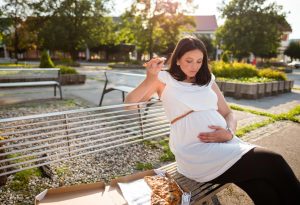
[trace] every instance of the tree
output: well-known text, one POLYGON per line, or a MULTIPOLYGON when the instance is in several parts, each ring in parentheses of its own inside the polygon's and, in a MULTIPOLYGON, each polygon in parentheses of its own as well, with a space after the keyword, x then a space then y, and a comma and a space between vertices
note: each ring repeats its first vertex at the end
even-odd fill
MULTIPOLYGON (((139 59, 144 52, 147 52, 151 59, 154 52, 158 54, 167 54, 175 48, 175 44, 183 31, 189 31, 188 25, 194 26, 194 22, 192 18, 184 15, 185 10, 181 9, 181 5, 177 1, 165 0, 136 0, 132 5, 130 10, 126 11, 122 16, 122 21, 119 32, 120 36, 119 41, 127 43, 135 44, 137 48, 139 59)), ((193 4, 191 0, 187 0, 186 3, 190 10, 194 8, 193 4)))
POLYGON ((8 38, 13 37, 10 39, 6 40, 6 42, 10 42, 13 44, 12 49, 14 53, 14 57, 18 60, 18 54, 20 51, 19 42, 22 37, 19 33, 19 28, 21 25, 25 20, 30 13, 31 11, 29 5, 29 0, 4 0, 4 4, 1 9, 3 12, 3 16, 8 19, 10 20, 10 25, 14 28, 12 29, 7 29, 7 30, 10 34, 7 35, 8 38))
POLYGON ((282 10, 282 7, 277 5, 276 3, 271 3, 267 4, 267 0, 232 0, 226 5, 225 5, 220 9, 222 13, 222 17, 226 19, 224 25, 219 27, 216 34, 218 43, 221 44, 223 50, 228 50, 232 52, 234 56, 240 59, 244 57, 248 57, 251 52, 256 56, 262 57, 271 56, 275 53, 280 45, 280 38, 284 31, 292 29, 285 19, 285 14, 282 10))
POLYGON ((284 52, 285 55, 289 56, 292 60, 293 61, 295 59, 300 59, 300 46, 299 42, 293 41, 291 41, 288 46, 284 52))
POLYGON ((44 49, 56 50, 60 50, 69 52, 73 60, 76 60, 78 55, 79 50, 86 48, 91 44, 95 44, 96 41, 107 39, 108 35, 107 34, 107 18, 103 15, 107 13, 107 9, 104 5, 109 0, 42 0, 34 4, 37 16, 39 17, 39 23, 35 24, 40 26, 38 35, 40 47, 44 49))
POLYGON ((214 58, 216 54, 216 48, 213 44, 213 39, 209 36, 211 35, 200 34, 196 34, 194 35, 204 43, 207 50, 208 56, 210 59, 214 59, 214 58))

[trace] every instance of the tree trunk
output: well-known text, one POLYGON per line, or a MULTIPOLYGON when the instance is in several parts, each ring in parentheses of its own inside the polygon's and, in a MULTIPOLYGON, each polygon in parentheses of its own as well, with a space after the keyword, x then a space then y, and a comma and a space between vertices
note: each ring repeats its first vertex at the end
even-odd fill
POLYGON ((19 50, 18 46, 19 42, 19 37, 17 27, 17 23, 15 19, 15 23, 14 28, 15 26, 14 30, 15 28, 14 37, 14 56, 16 60, 16 63, 18 63, 18 54, 19 50))
POLYGON ((77 51, 73 49, 70 51, 70 54, 73 62, 74 61, 75 62, 77 60, 78 56, 78 51, 77 51))

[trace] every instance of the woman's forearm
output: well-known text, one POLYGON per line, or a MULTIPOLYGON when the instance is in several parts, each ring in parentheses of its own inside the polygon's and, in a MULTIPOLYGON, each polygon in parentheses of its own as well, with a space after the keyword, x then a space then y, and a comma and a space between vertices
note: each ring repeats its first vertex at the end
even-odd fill
POLYGON ((237 125, 237 121, 234 116, 232 111, 231 111, 226 115, 225 119, 228 127, 234 132, 236 132, 237 125))
POLYGON ((157 77, 149 77, 147 76, 143 82, 126 96, 125 99, 125 103, 134 103, 141 102, 142 100, 147 94, 153 90, 153 86, 155 86, 157 77))

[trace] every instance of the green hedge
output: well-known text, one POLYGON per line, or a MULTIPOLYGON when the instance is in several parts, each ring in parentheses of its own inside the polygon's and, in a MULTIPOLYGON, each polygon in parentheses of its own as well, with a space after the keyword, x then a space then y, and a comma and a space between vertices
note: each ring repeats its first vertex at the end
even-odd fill
POLYGON ((251 78, 258 80, 254 77, 259 77, 271 79, 276 80, 287 80, 286 74, 282 72, 277 70, 273 70, 269 68, 267 69, 263 69, 259 70, 254 66, 250 64, 234 62, 235 63, 227 63, 220 61, 216 62, 212 62, 211 64, 211 68, 213 73, 216 77, 222 78, 239 79, 237 80, 250 79, 252 82, 251 78))
POLYGON ((235 63, 227 63, 220 61, 218 62, 214 62, 211 64, 212 68, 212 72, 218 77, 231 78, 235 79, 238 78, 248 78, 258 76, 258 71, 255 67, 255 66, 249 64, 241 63, 233 62, 235 63))
POLYGON ((273 79, 278 80, 287 80, 286 74, 281 71, 275 70, 268 68, 267 69, 263 69, 259 70, 259 75, 260 77, 264 77, 273 79))

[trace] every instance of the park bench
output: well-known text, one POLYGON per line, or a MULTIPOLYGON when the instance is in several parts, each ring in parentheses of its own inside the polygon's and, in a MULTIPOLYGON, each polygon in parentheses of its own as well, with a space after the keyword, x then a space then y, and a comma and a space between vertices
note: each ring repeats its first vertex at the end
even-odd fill
MULTIPOLYGON (((122 95, 122 102, 124 102, 125 98, 125 93, 129 93, 130 92, 136 87, 140 84, 145 77, 145 74, 139 74, 129 73, 110 71, 106 71, 108 72, 104 72, 105 79, 105 83, 102 92, 100 99, 99 106, 102 106, 103 101, 105 94, 115 90, 120 91, 121 91, 122 95)), ((158 95, 154 95, 151 99, 158 99, 158 95)))
MULTIPOLYGON (((81 109, 19 117, 0 119, 0 136, 3 138, 0 141, 0 177, 4 177, 11 174, 34 167, 48 166, 54 163, 61 162, 80 157, 81 159, 86 156, 97 152, 101 152, 136 143, 141 143, 146 140, 155 139, 159 140, 168 137, 170 132, 170 124, 166 118, 161 101, 148 101, 150 102, 116 105, 81 109), (129 105, 131 109, 125 109, 129 105), (147 104, 153 104, 148 107, 147 104)), ((191 192, 191 204, 203 204, 212 199, 217 203, 216 193, 228 186, 222 184, 200 183, 187 178, 180 174, 176 170, 176 163, 173 162, 160 168, 168 172, 176 180, 178 184, 191 192)))
POLYGON ((60 99, 62 99, 62 92, 60 82, 60 69, 56 68, 0 68, 0 89, 24 87, 38 87, 53 86, 54 88, 54 96, 56 96, 56 88, 58 87, 60 94, 60 99))

